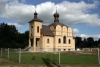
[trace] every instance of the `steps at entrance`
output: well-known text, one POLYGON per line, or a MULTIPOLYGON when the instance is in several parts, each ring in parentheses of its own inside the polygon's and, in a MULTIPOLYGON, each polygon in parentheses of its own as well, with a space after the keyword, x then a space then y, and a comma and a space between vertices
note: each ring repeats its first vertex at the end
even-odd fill
POLYGON ((27 47, 23 50, 25 51, 28 51, 31 47, 27 47))
MULTIPOLYGON (((32 47, 27 47, 23 50, 25 51, 34 52, 34 48, 32 47)), ((42 48, 41 50, 39 46, 36 47, 36 52, 38 52, 42 51, 42 48)))
POLYGON ((41 51, 40 47, 38 47, 40 46, 36 47, 36 51, 41 51))

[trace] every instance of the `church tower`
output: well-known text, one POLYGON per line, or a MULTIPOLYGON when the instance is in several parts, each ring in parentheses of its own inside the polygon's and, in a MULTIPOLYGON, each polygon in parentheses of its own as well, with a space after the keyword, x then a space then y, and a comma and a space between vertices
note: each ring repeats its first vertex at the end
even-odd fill
POLYGON ((29 23, 29 47, 33 47, 32 50, 35 51, 36 51, 37 47, 41 46, 39 45, 40 41, 40 33, 42 32, 40 32, 42 28, 42 23, 43 21, 37 18, 38 13, 36 11, 35 9, 34 17, 29 23))

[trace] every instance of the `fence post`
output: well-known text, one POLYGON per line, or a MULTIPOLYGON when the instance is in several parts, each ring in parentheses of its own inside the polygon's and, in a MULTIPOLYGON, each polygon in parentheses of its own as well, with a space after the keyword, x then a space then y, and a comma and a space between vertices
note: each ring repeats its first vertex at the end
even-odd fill
POLYGON ((59 65, 60 63, 60 49, 58 49, 59 53, 59 65))
POLYGON ((2 55, 2 47, 1 49, 1 57, 2 55))
POLYGON ((9 58, 9 47, 8 49, 8 60, 9 58))
POLYGON ((98 47, 98 61, 99 65, 100 63, 99 51, 100 51, 98 47))
POLYGON ((19 64, 21 61, 21 47, 19 50, 19 64))

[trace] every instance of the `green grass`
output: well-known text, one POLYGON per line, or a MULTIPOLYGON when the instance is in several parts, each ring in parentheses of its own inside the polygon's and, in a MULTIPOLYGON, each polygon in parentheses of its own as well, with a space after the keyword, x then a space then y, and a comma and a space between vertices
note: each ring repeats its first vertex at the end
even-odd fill
MULTIPOLYGON (((50 65, 48 66, 53 65, 57 65, 55 66, 59 65, 58 62, 58 54, 50 53, 22 53, 21 56, 21 64, 30 65, 50 65), (34 55, 35 59, 32 59, 34 55)), ((63 65, 98 65, 98 60, 96 52, 95 54, 68 54, 67 52, 63 52, 62 54, 61 52, 61 57, 60 61, 61 59, 60 63, 63 65)), ((9 60, 11 60, 15 62, 16 63, 18 63, 18 54, 19 56, 18 52, 10 52, 10 56, 9 60)), ((6 58, 7 58, 7 52, 3 52, 3 57, 6 58)))

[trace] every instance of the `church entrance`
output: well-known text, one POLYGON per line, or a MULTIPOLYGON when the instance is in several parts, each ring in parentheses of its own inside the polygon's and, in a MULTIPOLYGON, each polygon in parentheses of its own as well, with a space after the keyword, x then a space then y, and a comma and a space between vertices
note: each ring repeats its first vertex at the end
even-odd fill
POLYGON ((36 51, 40 51, 40 38, 36 38, 36 51))
POLYGON ((36 47, 39 47, 39 42, 40 38, 36 38, 36 47))
POLYGON ((32 39, 30 39, 30 43, 32 48, 32 47, 38 51, 40 50, 40 38, 35 38, 35 40, 32 38, 32 39), (34 42, 35 41, 35 42, 34 42))
POLYGON ((33 39, 31 39, 31 47, 33 47, 33 39))

